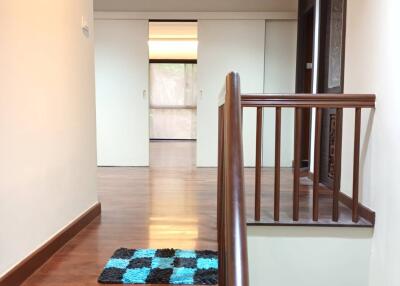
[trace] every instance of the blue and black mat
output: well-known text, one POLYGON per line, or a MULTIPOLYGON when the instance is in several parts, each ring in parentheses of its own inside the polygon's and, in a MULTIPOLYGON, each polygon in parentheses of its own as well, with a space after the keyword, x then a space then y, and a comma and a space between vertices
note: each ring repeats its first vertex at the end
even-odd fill
POLYGON ((121 248, 116 251, 106 265, 98 280, 99 283, 110 284, 169 284, 192 285, 214 285, 218 283, 218 263, 217 252, 208 250, 190 250, 168 249, 131 249, 121 248))

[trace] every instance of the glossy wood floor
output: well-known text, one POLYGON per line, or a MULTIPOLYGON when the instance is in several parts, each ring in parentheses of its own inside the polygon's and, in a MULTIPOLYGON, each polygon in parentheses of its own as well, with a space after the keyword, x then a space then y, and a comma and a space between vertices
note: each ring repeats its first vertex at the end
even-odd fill
MULTIPOLYGON (((151 142, 151 168, 98 168, 98 187, 99 199, 102 204, 102 216, 94 221, 57 253, 40 269, 22 285, 28 286, 39 285, 43 286, 56 285, 97 285, 97 279, 105 263, 118 247, 139 248, 172 248, 217 250, 216 233, 216 168, 195 168, 195 142, 151 142)), ((262 180, 262 214, 264 222, 272 219, 272 206, 273 174, 271 170, 264 168, 262 180)), ((282 219, 291 217, 292 174, 290 168, 282 171, 282 219)), ((248 217, 250 221, 254 213, 254 169, 245 169, 248 217)), ((301 190, 301 215, 304 220, 312 214, 309 208, 311 186, 307 186, 308 182, 304 181, 301 190)), ((330 203, 329 194, 321 195, 321 216, 330 214, 330 203)), ((341 205, 344 219, 349 218, 347 209, 341 205)))

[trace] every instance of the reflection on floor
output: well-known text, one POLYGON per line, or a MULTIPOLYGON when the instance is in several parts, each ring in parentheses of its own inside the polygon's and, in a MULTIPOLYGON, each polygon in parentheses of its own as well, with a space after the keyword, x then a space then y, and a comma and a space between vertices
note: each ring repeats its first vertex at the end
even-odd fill
POLYGON ((151 148, 150 155, 150 166, 153 168, 194 168, 196 164, 196 145, 195 141, 189 140, 184 140, 180 141, 176 140, 168 141, 170 140, 152 140, 150 144, 151 148))
POLYGON ((102 204, 102 216, 92 223, 53 257, 23 285, 97 285, 97 278, 105 263, 115 250, 120 247, 135 248, 156 248, 205 249, 216 250, 216 170, 212 168, 195 168, 195 151, 196 145, 194 141, 178 142, 151 142, 151 168, 98 168, 98 178, 99 198, 102 204))
MULTIPOLYGON (((160 248, 205 249, 216 250, 216 200, 217 170, 213 168, 195 168, 195 142, 191 141, 151 142, 151 168, 98 168, 99 198, 102 204, 102 216, 94 221, 76 237, 72 240, 27 281, 24 285, 97 285, 97 278, 104 264, 118 247, 137 248, 160 248)), ((266 168, 262 170, 262 220, 272 221, 273 209, 273 170, 266 168)), ((290 221, 292 212, 292 169, 281 169, 281 219, 290 221)), ((247 215, 250 221, 254 215, 254 168, 245 168, 247 215)), ((300 199, 301 220, 311 216, 311 185, 302 183, 300 199)), ((321 217, 330 218, 331 208, 331 194, 322 191, 320 197, 321 217)), ((352 220, 348 209, 341 205, 342 219, 352 220)))

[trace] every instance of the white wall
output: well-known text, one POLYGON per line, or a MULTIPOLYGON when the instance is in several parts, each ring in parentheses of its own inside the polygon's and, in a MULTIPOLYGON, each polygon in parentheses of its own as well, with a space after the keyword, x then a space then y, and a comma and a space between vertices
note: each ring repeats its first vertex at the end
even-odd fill
POLYGON ((43 0, 39 1, 1 0, 0 6, 0 176, 0 276, 47 241, 67 225, 97 202, 96 187, 95 101, 94 94, 93 42, 92 33, 88 39, 81 31, 81 17, 86 16, 92 29, 92 0, 43 0))
MULTIPOLYGON (((400 52, 400 18, 398 14, 400 7, 400 2, 396 0, 350 0, 348 4, 346 43, 345 87, 345 93, 377 93, 377 105, 375 114, 371 115, 363 112, 363 133, 362 142, 361 179, 362 201, 376 211, 377 217, 373 242, 371 262, 370 285, 375 286, 394 286, 400 285, 400 229, 398 219, 400 215, 400 188, 399 173, 400 151, 399 147, 400 137, 399 119, 400 109, 400 52)), ((353 118, 354 112, 347 111, 344 115, 342 190, 351 193, 353 133, 353 118)))
POLYGON ((343 228, 321 227, 304 227, 296 226, 292 227, 276 226, 249 226, 248 231, 248 246, 250 281, 251 286, 277 285, 282 286, 291 286, 295 285, 302 286, 363 286, 368 285, 368 280, 371 240, 373 230, 369 228, 343 228))
MULTIPOLYGON (((264 92, 275 93, 293 93, 295 88, 296 49, 297 43, 297 20, 246 20, 200 20, 199 25, 199 88, 202 92, 199 99, 198 114, 198 149, 197 158, 198 166, 216 166, 217 158, 217 111, 218 94, 221 90, 224 94, 224 77, 230 71, 238 71, 241 77, 241 89, 243 93, 260 93, 264 92)), ((255 108, 246 108, 244 112, 243 127, 243 138, 244 162, 245 166, 254 166, 255 162, 256 119, 255 108)), ((263 166, 274 166, 275 111, 271 109, 264 109, 263 146, 263 166)), ((291 166, 293 155, 293 110, 284 109, 282 113, 282 166, 291 166)))
MULTIPOLYGON (((297 40, 297 20, 266 20, 266 27, 265 59, 264 90, 265 93, 295 93, 297 40)), ((292 164, 294 149, 294 109, 282 109, 281 142, 281 167, 290 167, 292 164)), ((263 166, 275 166, 275 161, 274 155, 275 147, 275 108, 264 108, 263 117, 263 166)))

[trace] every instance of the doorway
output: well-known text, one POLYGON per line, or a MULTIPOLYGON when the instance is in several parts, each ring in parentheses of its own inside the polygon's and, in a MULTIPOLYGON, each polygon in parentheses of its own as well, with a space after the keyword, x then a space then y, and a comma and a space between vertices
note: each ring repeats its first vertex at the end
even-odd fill
POLYGON ((195 156, 197 133, 197 21, 157 21, 149 21, 149 121, 150 155, 150 166, 177 167, 194 167, 196 160, 195 156))
MULTIPOLYGON (((346 17, 347 0, 319 0, 317 5, 316 0, 300 0, 299 3, 298 49, 296 79, 296 93, 312 93, 313 79, 313 69, 317 68, 317 77, 316 86, 314 86, 315 92, 320 93, 340 94, 343 93, 345 47, 346 17), (319 32, 318 36, 319 46, 318 56, 313 54, 314 48, 314 31, 315 25, 319 25, 319 32), (318 66, 314 66, 313 59, 317 56, 318 60, 318 66), (319 15, 319 22, 316 24, 315 17, 317 11, 319 15)), ((321 142, 320 148, 321 152, 320 165, 320 182, 329 188, 333 188, 333 181, 335 165, 335 147, 336 137, 341 136, 341 126, 342 114, 335 109, 323 109, 322 119, 321 142)), ((303 110, 302 119, 302 135, 301 142, 302 158, 301 156, 303 170, 309 171, 310 153, 311 139, 311 110, 303 110)))

